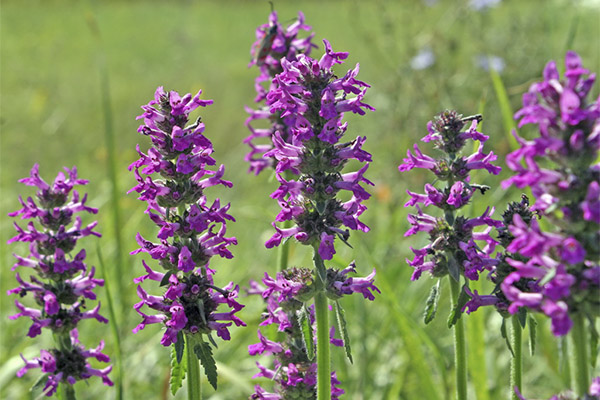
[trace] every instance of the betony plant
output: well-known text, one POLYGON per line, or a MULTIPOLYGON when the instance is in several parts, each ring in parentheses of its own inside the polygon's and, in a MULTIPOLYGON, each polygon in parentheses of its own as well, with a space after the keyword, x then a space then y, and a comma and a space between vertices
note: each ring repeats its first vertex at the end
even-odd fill
POLYGON ((101 362, 110 362, 109 356, 102 354, 103 340, 96 349, 86 349, 79 340, 78 323, 85 319, 95 319, 99 322, 108 323, 107 319, 99 314, 100 303, 88 312, 86 301, 96 299, 95 288, 104 284, 103 280, 94 278, 95 268, 85 264, 86 252, 83 248, 73 255, 79 239, 89 236, 102 236, 94 230, 97 220, 83 227, 81 218, 77 213, 85 212, 95 214, 99 210, 86 205, 87 195, 81 196, 74 186, 87 184, 88 180, 78 179, 76 168, 65 168, 66 174, 59 172, 53 183, 49 184, 39 176, 39 165, 35 163, 28 177, 18 181, 26 185, 37 187, 36 202, 32 197, 18 198, 23 208, 8 215, 14 217, 19 216, 23 219, 32 219, 25 230, 14 222, 18 234, 7 242, 28 242, 30 253, 26 258, 15 254, 17 261, 13 268, 22 267, 28 268, 32 272, 29 283, 17 272, 16 276, 19 286, 8 291, 8 295, 15 294, 22 298, 30 294, 35 302, 36 308, 27 307, 18 301, 14 302, 20 312, 8 318, 29 317, 32 322, 27 335, 32 338, 42 334, 42 327, 52 332, 56 344, 55 348, 40 351, 40 357, 28 360, 21 356, 26 365, 16 373, 21 378, 29 369, 40 368, 44 374, 37 382, 35 387, 43 387, 43 394, 50 396, 56 393, 63 399, 75 399, 74 385, 77 381, 86 380, 93 376, 99 376, 105 385, 114 385, 107 374, 113 369, 110 365, 102 369, 93 368, 87 360, 93 358, 101 362))
POLYGON ((213 104, 212 100, 200 100, 201 90, 194 96, 188 94, 181 96, 175 91, 165 92, 161 86, 156 90, 154 100, 142 107, 144 113, 137 118, 145 121, 138 131, 152 140, 152 146, 145 154, 137 147, 140 159, 130 165, 138 183, 132 190, 140 194, 139 199, 148 202, 146 214, 160 228, 157 236, 159 243, 148 241, 138 233, 136 239, 141 248, 131 253, 146 252, 163 268, 164 272, 155 271, 142 261, 146 274, 134 280, 137 284, 149 279, 166 288, 162 296, 150 295, 139 285, 137 291, 141 301, 133 307, 144 319, 135 329, 134 333, 153 323, 163 323, 166 329, 161 341, 162 346, 173 346, 171 388, 173 394, 178 390, 186 373, 189 399, 201 398, 199 360, 211 385, 217 389, 217 373, 211 345, 216 346, 212 333, 225 340, 230 340, 229 326, 246 324, 235 315, 244 307, 236 301, 239 289, 232 281, 223 288, 216 286, 213 279, 216 271, 208 265, 213 256, 233 258, 228 247, 237 243, 236 238, 226 236, 227 221, 235 221, 228 213, 230 205, 222 206, 218 197, 210 205, 204 190, 217 184, 232 188, 232 183, 223 179, 224 169, 223 164, 215 171, 207 168, 217 163, 211 156, 213 149, 211 141, 203 135, 205 127, 200 117, 190 124, 189 115, 196 108, 213 104), (159 312, 151 316, 141 311, 144 306, 159 312))

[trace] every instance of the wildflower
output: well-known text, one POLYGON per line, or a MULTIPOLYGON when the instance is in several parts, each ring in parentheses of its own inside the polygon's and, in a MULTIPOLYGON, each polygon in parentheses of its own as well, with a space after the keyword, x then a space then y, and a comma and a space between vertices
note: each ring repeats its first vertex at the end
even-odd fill
MULTIPOLYGON (((156 91, 154 100, 142 108, 145 112, 138 117, 145 121, 138 131, 150 137, 153 145, 146 154, 137 149, 140 159, 131 164, 129 169, 133 170, 138 184, 130 190, 140 193, 139 199, 147 202, 148 206, 146 212, 154 223, 160 228, 157 236, 158 242, 147 240, 138 233, 136 239, 140 247, 131 254, 147 253, 165 269, 164 273, 155 271, 142 261, 146 273, 133 281, 139 284, 146 280, 156 281, 167 289, 162 296, 151 296, 139 285, 137 291, 141 301, 133 307, 143 319, 132 332, 136 333, 151 324, 160 323, 167 327, 160 343, 164 346, 175 344, 182 350, 185 336, 190 347, 192 341, 203 341, 203 335, 210 335, 214 332, 225 341, 230 339, 229 327, 246 325, 236 314, 244 307, 235 300, 240 289, 231 282, 223 288, 215 286, 213 278, 216 272, 208 266, 212 256, 227 258, 234 257, 228 247, 237 243, 236 238, 226 236, 226 222, 235 220, 228 212, 231 205, 222 206, 219 198, 209 203, 204 192, 207 188, 218 185, 232 187, 232 183, 224 179, 224 165, 219 166, 216 171, 206 168, 217 164, 211 155, 213 151, 212 143, 203 134, 205 127, 200 118, 189 125, 189 115, 194 109, 212 104, 212 100, 200 100, 201 90, 194 96, 188 94, 181 96, 175 91, 166 92, 160 86, 156 91), (150 316, 142 311, 144 306, 159 313, 150 316)), ((216 369, 213 375, 207 370, 210 383, 216 388, 216 369)))
POLYGON ((111 366, 98 370, 90 367, 86 359, 92 357, 101 362, 110 362, 109 357, 101 353, 103 341, 96 350, 87 350, 78 340, 78 323, 85 319, 93 319, 103 323, 109 322, 99 313, 100 303, 93 309, 87 310, 86 300, 96 300, 95 288, 104 284, 104 280, 95 278, 95 269, 84 264, 86 253, 84 248, 72 255, 79 239, 88 236, 102 236, 94 230, 98 222, 93 222, 84 227, 80 216, 75 214, 82 212, 96 214, 98 210, 86 205, 87 195, 81 196, 74 186, 87 184, 88 180, 78 179, 76 167, 59 172, 52 185, 46 182, 39 176, 39 164, 34 164, 29 177, 18 181, 37 188, 36 198, 18 199, 23 207, 8 216, 37 220, 37 224, 30 220, 25 229, 14 223, 17 234, 7 243, 22 242, 29 243, 30 253, 26 258, 15 254, 17 261, 13 268, 27 267, 33 272, 28 283, 16 272, 18 287, 8 290, 7 295, 16 294, 22 299, 30 293, 37 307, 29 307, 16 300, 16 306, 20 312, 8 317, 13 320, 24 316, 33 321, 26 335, 32 338, 41 334, 43 327, 51 330, 56 341, 56 348, 40 351, 40 357, 32 360, 23 359, 26 365, 18 371, 17 376, 22 377, 29 369, 40 368, 46 373, 43 393, 49 397, 56 391, 59 384, 65 384, 67 393, 73 391, 72 385, 79 380, 87 379, 94 375, 101 377, 105 385, 114 385, 108 377, 111 366))

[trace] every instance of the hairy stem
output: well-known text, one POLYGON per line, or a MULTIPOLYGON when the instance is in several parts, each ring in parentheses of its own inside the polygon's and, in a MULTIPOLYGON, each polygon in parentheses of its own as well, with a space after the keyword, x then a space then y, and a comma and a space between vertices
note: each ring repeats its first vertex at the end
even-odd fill
POLYGON ((188 400, 202 400, 202 393, 199 360, 194 352, 195 340, 191 335, 186 335, 186 345, 185 343, 187 359, 187 376, 188 396, 188 400))
POLYGON ((514 355, 511 359, 510 370, 510 400, 520 400, 515 391, 516 386, 522 394, 522 329, 517 315, 516 314, 511 317, 512 323, 511 344, 514 355))
MULTIPOLYGON (((455 359, 456 381, 457 400, 467 400, 467 380, 466 357, 465 335, 462 317, 459 318, 454 326, 454 341, 455 359)), ((460 291, 459 283, 450 276, 449 276, 452 304, 452 310, 456 307, 460 291)))
POLYGON ((329 337, 328 304, 325 289, 326 291, 326 270, 317 248, 315 248, 314 257, 317 286, 318 290, 315 296, 315 308, 317 331, 317 400, 330 400, 331 396, 330 359, 329 337))

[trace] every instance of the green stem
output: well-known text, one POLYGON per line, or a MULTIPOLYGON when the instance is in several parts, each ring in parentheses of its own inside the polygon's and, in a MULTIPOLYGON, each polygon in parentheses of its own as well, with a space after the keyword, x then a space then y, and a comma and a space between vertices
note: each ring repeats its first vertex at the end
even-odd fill
MULTIPOLYGON (((289 256, 289 252, 290 240, 288 240, 279 246, 279 257, 278 264, 279 268, 278 271, 284 271, 288 266, 289 256)), ((292 226, 292 220, 288 220, 283 222, 283 228, 286 229, 292 226)))
POLYGON ((202 400, 202 393, 199 361, 194 351, 195 339, 190 335, 186 335, 186 341, 187 371, 188 400, 202 400))
POLYGON ((318 400, 330 400, 331 396, 330 360, 328 317, 328 310, 327 299, 324 291, 318 291, 315 297, 315 308, 317 328, 317 363, 318 367, 317 374, 317 382, 318 400))
POLYGON ((520 400, 515 391, 516 386, 522 394, 522 329, 517 313, 511 317, 512 323, 511 345, 513 350, 514 355, 511 359, 510 380, 510 400, 520 400))
POLYGON ((328 304, 326 294, 326 270, 323 261, 319 255, 317 246, 314 249, 314 260, 316 271, 316 277, 317 291, 315 297, 315 309, 317 329, 317 400, 330 400, 331 396, 330 358, 329 337, 328 304))
MULTIPOLYGON (((456 380, 457 400, 467 400, 467 381, 466 358, 465 333, 462 318, 459 318, 454 326, 454 342, 455 358, 456 380)), ((459 283, 450 276, 449 276, 452 304, 452 310, 456 307, 460 291, 459 283)))
POLYGON ((573 317, 574 324, 570 333, 573 347, 572 360, 572 376, 573 384, 577 396, 583 396, 588 392, 589 386, 588 352, 588 345, 585 327, 585 321, 583 313, 578 312, 573 317))

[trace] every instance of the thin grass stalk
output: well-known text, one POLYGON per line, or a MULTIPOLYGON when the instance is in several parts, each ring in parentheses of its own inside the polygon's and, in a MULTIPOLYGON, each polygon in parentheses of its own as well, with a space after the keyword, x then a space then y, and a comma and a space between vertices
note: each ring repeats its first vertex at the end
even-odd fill
MULTIPOLYGON (((455 361, 456 383, 456 396, 457 400, 467 400, 467 380, 466 357, 466 348, 464 327, 462 318, 459 318, 454 326, 454 341, 455 361)), ((451 291, 452 309, 456 307, 460 291, 459 282, 450 276, 449 277, 451 291)))
POLYGON ((579 312, 572 317, 574 323, 570 334, 573 348, 571 360, 572 365, 571 369, 572 375, 572 384, 577 396, 584 396, 588 391, 590 384, 589 376, 588 349, 587 333, 585 327, 585 320, 583 314, 579 312))
POLYGON ((518 315, 514 314, 511 318, 512 325, 511 340, 511 344, 513 351, 513 357, 511 358, 510 369, 510 400, 520 400, 515 390, 515 386, 522 394, 522 327, 519 321, 518 315))
POLYGON ((118 323, 115 313, 111 291, 111 278, 105 265, 103 259, 100 246, 97 245, 97 252, 99 263, 104 281, 104 286, 106 293, 107 300, 110 319, 109 324, 115 344, 115 353, 116 357, 115 364, 117 370, 116 373, 115 386, 117 393, 117 400, 123 400, 123 376, 122 359, 121 344, 118 323))
MULTIPOLYGON (((469 351, 467 355, 469 373, 474 387, 477 400, 490 400, 486 360, 485 347, 485 327, 486 309, 480 308, 477 312, 469 315, 469 322, 466 328, 467 332, 469 347, 469 351)), ((471 290, 482 290, 482 286, 481 281, 471 281, 470 285, 471 290)))

